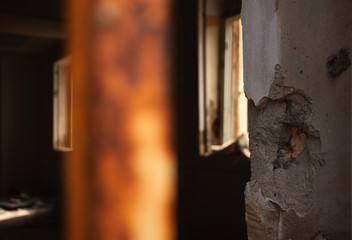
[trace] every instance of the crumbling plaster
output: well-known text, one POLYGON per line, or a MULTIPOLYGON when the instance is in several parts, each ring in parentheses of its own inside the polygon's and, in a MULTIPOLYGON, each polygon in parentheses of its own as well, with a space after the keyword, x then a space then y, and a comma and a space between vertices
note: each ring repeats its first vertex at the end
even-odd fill
POLYGON ((247 98, 250 99, 249 116, 249 123, 252 177, 246 188, 246 203, 248 235, 250 239, 350 239, 350 189, 351 101, 351 67, 347 64, 338 75, 332 75, 329 71, 327 63, 332 56, 338 56, 341 49, 351 49, 351 30, 352 2, 348 0, 292 0, 288 1, 272 0, 263 1, 255 0, 245 0, 242 6, 242 14, 244 53, 244 86, 247 98))

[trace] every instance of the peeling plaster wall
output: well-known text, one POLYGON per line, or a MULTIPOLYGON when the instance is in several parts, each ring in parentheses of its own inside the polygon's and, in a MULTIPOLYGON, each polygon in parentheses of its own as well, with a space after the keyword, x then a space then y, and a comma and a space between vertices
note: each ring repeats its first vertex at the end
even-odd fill
POLYGON ((275 0, 260 1, 248 0, 242 4, 242 17, 244 45, 244 80, 246 96, 250 99, 249 118, 251 161, 251 180, 246 187, 246 217, 249 239, 350 239, 350 211, 351 107, 351 63, 350 59, 352 4, 350 0, 290 0, 285 1, 275 0))

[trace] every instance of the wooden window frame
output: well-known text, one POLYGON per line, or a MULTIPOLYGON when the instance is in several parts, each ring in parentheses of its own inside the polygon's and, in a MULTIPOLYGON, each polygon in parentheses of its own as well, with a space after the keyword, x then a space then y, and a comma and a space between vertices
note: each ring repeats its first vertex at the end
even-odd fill
POLYGON ((53 148, 58 151, 72 151, 73 149, 72 119, 73 115, 72 106, 72 82, 71 65, 71 61, 70 57, 66 57, 59 60, 54 63, 53 96, 53 148))
POLYGON ((242 30, 241 26, 240 15, 238 15, 224 19, 213 17, 206 17, 203 11, 204 6, 200 4, 199 19, 199 92, 199 151, 201 155, 208 155, 226 148, 234 143, 236 140, 244 135, 247 136, 248 128, 248 107, 243 88, 243 63, 242 40, 238 41, 236 47, 233 38, 242 39, 242 30), (207 27, 213 27, 215 23, 220 35, 215 37, 217 46, 210 46, 206 39, 209 35, 207 27), (211 107, 209 95, 214 95, 217 99, 215 108, 216 118, 214 118, 214 111, 211 107), (218 48, 218 53, 210 56, 209 51, 213 47, 218 48), (233 57, 234 47, 238 48, 236 57, 233 57), (238 30, 236 33, 234 22, 237 21, 238 30), (213 72, 217 72, 216 77, 213 73, 210 77, 209 72, 213 72), (214 83, 218 86, 214 91, 214 83), (209 84, 213 87, 209 91, 209 84), (213 57, 218 54, 217 60, 213 57), (233 71, 234 67, 239 70, 233 71), (215 69, 206 69, 210 67, 215 69))

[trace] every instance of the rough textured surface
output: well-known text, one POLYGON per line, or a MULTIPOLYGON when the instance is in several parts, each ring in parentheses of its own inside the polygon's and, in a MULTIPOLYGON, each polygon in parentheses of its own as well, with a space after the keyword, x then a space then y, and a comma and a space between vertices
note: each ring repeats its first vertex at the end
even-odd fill
POLYGON ((245 195, 246 197, 246 216, 248 232, 248 239, 264 239, 262 240, 270 239, 274 239, 277 235, 280 213, 276 207, 271 201, 264 198, 260 189, 256 181, 254 181, 246 185, 245 195))
POLYGON ((302 215, 311 209, 314 190, 314 182, 315 168, 323 164, 320 152, 320 144, 319 133, 311 124, 312 112, 309 101, 305 96, 299 93, 293 93, 278 100, 268 100, 265 107, 259 111, 255 129, 251 133, 250 151, 252 160, 261 159, 256 163, 252 163, 252 179, 260 180, 265 197, 269 197, 276 202, 280 202, 281 207, 285 209, 294 209, 297 213, 302 215))
POLYGON ((351 2, 347 0, 335 1, 330 0, 296 1, 271 0, 266 2, 258 1, 243 1, 242 20, 244 35, 244 79, 246 96, 251 100, 249 106, 249 122, 251 161, 251 179, 246 188, 246 216, 249 239, 350 239, 350 175, 351 167, 350 160, 351 80, 351 70, 348 50, 351 46, 351 2))
POLYGON ((341 48, 338 54, 334 54, 330 56, 329 57, 327 61, 327 67, 330 74, 334 77, 336 77, 340 75, 343 71, 347 70, 347 69, 351 64, 349 49, 345 49, 341 48))

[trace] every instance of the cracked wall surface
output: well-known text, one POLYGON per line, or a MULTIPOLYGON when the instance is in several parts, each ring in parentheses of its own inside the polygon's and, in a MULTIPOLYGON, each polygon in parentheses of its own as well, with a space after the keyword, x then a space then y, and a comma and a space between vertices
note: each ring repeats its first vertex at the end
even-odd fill
POLYGON ((249 239, 350 239, 351 211, 350 205, 351 141, 351 69, 350 64, 352 1, 314 0, 310 1, 298 0, 285 1, 275 0, 261 1, 249 0, 243 1, 242 14, 244 49, 244 86, 247 97, 250 101, 249 108, 249 129, 251 160, 251 180, 245 188, 246 202, 246 219, 249 239))

